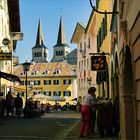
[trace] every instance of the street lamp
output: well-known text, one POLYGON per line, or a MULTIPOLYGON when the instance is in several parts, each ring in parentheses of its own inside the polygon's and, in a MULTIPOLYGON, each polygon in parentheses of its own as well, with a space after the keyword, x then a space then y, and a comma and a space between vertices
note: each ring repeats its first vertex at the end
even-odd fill
POLYGON ((23 69, 25 72, 25 76, 26 80, 25 78, 26 91, 26 98, 25 103, 27 103, 27 71, 29 71, 31 63, 27 62, 27 59, 26 62, 21 65, 23 65, 23 69))

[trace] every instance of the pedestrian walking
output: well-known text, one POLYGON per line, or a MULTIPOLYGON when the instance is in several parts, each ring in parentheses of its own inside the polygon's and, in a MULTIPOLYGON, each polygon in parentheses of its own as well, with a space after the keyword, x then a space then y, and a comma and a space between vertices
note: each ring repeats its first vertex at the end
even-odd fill
POLYGON ((22 97, 20 97, 20 94, 17 94, 17 96, 14 101, 14 106, 16 110, 16 113, 17 117, 21 117, 22 112, 23 102, 22 97))
POLYGON ((9 116, 10 114, 13 115, 13 107, 14 99, 11 93, 11 91, 8 91, 8 94, 6 96, 6 116, 9 116))
POLYGON ((90 120, 94 118, 91 118, 91 108, 95 105, 96 101, 94 97, 95 95, 96 88, 94 87, 90 87, 87 94, 84 99, 82 104, 81 111, 82 122, 80 130, 80 137, 90 136, 91 135, 92 125, 91 126, 92 121, 93 120, 90 120))

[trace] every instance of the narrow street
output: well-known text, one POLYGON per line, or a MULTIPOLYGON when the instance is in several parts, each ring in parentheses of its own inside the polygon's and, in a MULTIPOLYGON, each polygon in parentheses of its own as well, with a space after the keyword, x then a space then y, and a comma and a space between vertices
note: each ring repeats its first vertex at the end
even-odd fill
MULTIPOLYGON (((3 120, 0 121, 0 129, 1 127, 0 135, 0 139, 3 140, 9 140, 11 139, 16 140, 20 140, 29 139, 27 140, 37 139, 41 140, 48 139, 64 139, 75 126, 79 123, 80 119, 80 114, 77 112, 63 112, 57 111, 59 112, 55 112, 47 113, 43 116, 39 118, 29 119, 19 118, 11 118, 3 120)), ((77 136, 78 138, 78 133, 77 136)))

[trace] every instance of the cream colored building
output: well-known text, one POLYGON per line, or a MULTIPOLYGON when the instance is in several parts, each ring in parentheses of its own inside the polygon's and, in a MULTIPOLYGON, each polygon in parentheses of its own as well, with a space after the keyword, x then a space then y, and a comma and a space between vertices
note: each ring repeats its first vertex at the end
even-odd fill
POLYGON ((91 57, 90 53, 96 52, 97 48, 96 44, 96 40, 94 31, 96 22, 96 16, 95 18, 93 11, 92 13, 89 20, 88 24, 84 23, 82 23, 78 22, 77 24, 71 40, 71 42, 77 44, 78 51, 77 52, 77 59, 78 57, 77 66, 77 85, 78 83, 77 91, 77 95, 81 103, 87 92, 90 86, 95 86, 96 88, 96 72, 92 72, 91 69, 91 57))
MULTIPOLYGON (((0 71, 3 72, 11 74, 13 73, 13 60, 12 55, 13 57, 13 52, 16 48, 16 45, 17 41, 22 39, 22 34, 20 31, 20 20, 19 5, 19 1, 17 0, 9 1, 11 0, 1 0, 0 3, 0 29, 1 27, 0 34, 0 71)), ((10 90, 11 85, 12 87, 13 82, 8 81, 3 78, 0 78, 0 93, 2 93, 0 97, 1 98, 5 98, 5 96, 8 90, 10 90)))

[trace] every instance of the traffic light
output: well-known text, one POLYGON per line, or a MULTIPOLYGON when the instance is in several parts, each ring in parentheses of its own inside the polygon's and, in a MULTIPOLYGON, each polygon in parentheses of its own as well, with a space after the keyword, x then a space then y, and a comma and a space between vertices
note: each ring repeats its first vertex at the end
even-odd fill
POLYGON ((94 71, 106 70, 106 56, 101 55, 99 56, 91 56, 91 70, 94 71))

